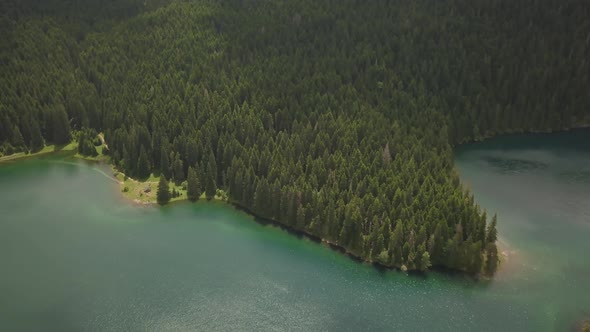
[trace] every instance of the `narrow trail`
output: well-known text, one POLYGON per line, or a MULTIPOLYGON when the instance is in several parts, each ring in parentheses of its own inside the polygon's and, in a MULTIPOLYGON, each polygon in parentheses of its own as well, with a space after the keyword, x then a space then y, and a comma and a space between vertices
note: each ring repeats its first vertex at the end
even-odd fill
POLYGON ((107 150, 109 149, 108 145, 105 140, 104 138, 104 134, 103 133, 99 133, 98 136, 104 146, 107 150))

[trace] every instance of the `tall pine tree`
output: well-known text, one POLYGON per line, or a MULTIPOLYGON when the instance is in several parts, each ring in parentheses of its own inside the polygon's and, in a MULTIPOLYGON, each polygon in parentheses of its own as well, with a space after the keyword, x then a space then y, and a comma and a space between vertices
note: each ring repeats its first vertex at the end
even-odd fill
POLYGON ((165 176, 161 175, 158 186, 157 193, 157 200, 158 204, 163 205, 167 204, 170 200, 171 196, 170 191, 169 184, 165 176))
POLYGON ((143 145, 142 145, 140 149, 140 153, 138 158, 137 167, 137 174, 140 179, 145 179, 149 177, 150 173, 150 167, 149 163, 148 156, 143 145))
POLYGON ((210 200, 214 198, 216 191, 217 187, 216 183, 217 175, 217 167, 214 154, 211 149, 208 161, 207 167, 206 182, 205 191, 207 199, 210 200))
POLYGON ((188 171, 187 186, 187 195, 189 200, 194 201, 198 200, 201 195, 201 190, 199 180, 199 178, 196 171, 193 167, 189 167, 188 171))

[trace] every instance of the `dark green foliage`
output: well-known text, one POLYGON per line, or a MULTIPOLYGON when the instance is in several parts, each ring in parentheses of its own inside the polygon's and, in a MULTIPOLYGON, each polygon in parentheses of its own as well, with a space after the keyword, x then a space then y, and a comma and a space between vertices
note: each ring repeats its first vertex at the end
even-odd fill
POLYGON ((212 151, 211 151, 209 155, 208 159, 205 182, 205 193, 208 200, 214 198, 217 188, 217 166, 215 158, 212 151))
POLYGON ((30 127, 31 129, 31 138, 29 146, 32 152, 38 151, 39 150, 43 148, 44 144, 44 140, 40 129, 39 124, 37 121, 31 121, 30 127))
POLYGON ((137 171, 136 173, 139 179, 147 179, 150 175, 150 166, 147 153, 146 152, 145 147, 141 146, 137 164, 137 171))
POLYGON ((495 243, 488 243, 486 249, 486 257, 485 272, 490 275, 494 273, 496 270, 498 262, 498 254, 497 247, 495 243))
MULTIPOLYGON (((424 251, 421 256, 421 259, 418 268, 421 271, 425 271, 429 268, 430 268, 432 264, 431 265, 430 257, 429 253, 426 251, 424 251)), ((479 269, 478 271, 475 272, 479 272, 479 269)))
POLYGON ((24 139, 22 134, 21 133, 19 128, 15 126, 12 131, 12 135, 10 143, 15 147, 18 149, 23 149, 26 147, 24 139))
POLYGON ((158 204, 163 205, 167 204, 170 200, 171 199, 171 195, 170 191, 169 184, 165 176, 162 175, 160 178, 157 190, 157 200, 158 204))
POLYGON ((214 177, 210 175, 207 175, 206 179, 205 194, 207 199, 209 200, 213 199, 216 193, 217 188, 215 182, 214 177))
POLYGON ((218 175, 217 165, 215 157, 212 151, 211 151, 208 158, 207 171, 207 176, 214 180, 213 181, 213 182, 215 186, 217 185, 218 175))
POLYGON ((495 243, 497 239, 497 232, 496 228, 497 222, 497 217, 498 216, 494 215, 491 222, 488 226, 486 237, 486 243, 495 243))
POLYGON ((169 177, 170 175, 170 171, 169 158, 168 156, 169 152, 163 147, 161 151, 160 169, 160 173, 164 176, 169 177))
POLYGON ((173 164, 173 171, 174 179, 176 183, 180 183, 185 179, 184 170, 183 160, 181 159, 179 154, 177 153, 175 156, 173 164))
POLYGON ((90 129, 84 129, 79 133, 78 138, 78 153, 85 156, 97 156, 98 153, 94 144, 94 141, 97 136, 96 130, 90 129))
POLYGON ((53 142, 57 144, 65 144, 69 143, 70 139, 70 126, 67 114, 62 104, 57 107, 51 113, 51 121, 52 135, 51 137, 53 142))
POLYGON ((189 200, 194 201, 198 200, 201 195, 201 189, 197 172, 193 167, 189 167, 188 171, 187 186, 187 195, 189 200))
POLYGON ((210 200, 220 188, 229 193, 229 200, 261 216, 326 239, 363 258, 387 265, 425 270, 432 264, 470 272, 493 271, 497 264, 496 221, 489 222, 470 193, 464 190, 453 167, 452 145, 501 133, 565 128, 590 122, 590 42, 590 8, 571 1, 531 0, 369 1, 205 1, 173 2, 153 12, 159 1, 119 1, 88 15, 98 2, 90 0, 80 16, 45 5, 39 16, 35 10, 18 8, 28 3, 11 0, 2 13, 24 13, 0 20, 3 37, 0 42, 0 89, 0 154, 38 149, 44 143, 68 143, 71 130, 95 129, 104 132, 112 161, 126 173, 145 177, 152 170, 178 183, 185 181, 194 200, 198 183, 210 200), (64 12, 73 24, 64 24, 64 12))

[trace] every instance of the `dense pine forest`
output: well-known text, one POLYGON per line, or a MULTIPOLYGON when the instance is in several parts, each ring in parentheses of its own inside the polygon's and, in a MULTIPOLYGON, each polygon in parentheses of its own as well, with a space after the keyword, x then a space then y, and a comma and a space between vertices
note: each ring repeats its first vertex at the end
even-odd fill
POLYGON ((98 132, 104 133, 111 161, 129 176, 146 179, 152 172, 178 184, 189 179, 189 185, 212 196, 219 187, 229 194, 229 201, 257 215, 328 241, 367 261, 410 270, 425 270, 432 266, 475 273, 493 273, 498 262, 496 220, 477 205, 453 168, 452 146, 502 133, 556 130, 590 124, 590 2, 577 0, 374 0, 272 0, 184 1, 12 0, 0 5, 0 155, 37 151, 47 144, 65 144, 77 138, 82 154, 96 154, 93 143, 98 132))

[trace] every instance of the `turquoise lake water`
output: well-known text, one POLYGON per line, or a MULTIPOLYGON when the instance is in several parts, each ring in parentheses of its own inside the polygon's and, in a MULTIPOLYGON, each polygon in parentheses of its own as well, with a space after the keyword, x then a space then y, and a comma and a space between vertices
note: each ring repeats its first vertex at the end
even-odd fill
POLYGON ((222 203, 174 204, 166 208, 135 206, 122 198, 106 167, 52 158, 29 160, 0 166, 0 331, 135 331, 234 330, 425 331, 568 331, 590 313, 590 130, 547 135, 507 136, 458 148, 455 162, 465 184, 475 193, 476 199, 490 214, 499 214, 500 247, 506 256, 498 274, 492 281, 476 281, 468 277, 432 272, 425 276, 414 276, 394 271, 382 271, 352 260, 320 244, 290 234, 271 225, 258 224, 253 218, 222 203))

